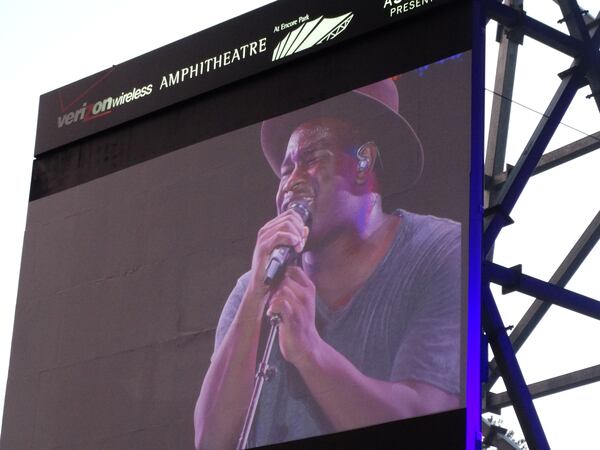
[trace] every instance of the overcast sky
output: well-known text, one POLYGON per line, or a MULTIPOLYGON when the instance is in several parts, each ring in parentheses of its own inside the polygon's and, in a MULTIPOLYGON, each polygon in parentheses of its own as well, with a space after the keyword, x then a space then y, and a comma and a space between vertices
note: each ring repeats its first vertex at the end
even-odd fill
MULTIPOLYGON (((0 405, 3 405, 21 252, 25 225, 39 95, 258 7, 270 2, 253 0, 218 2, 172 0, 165 3, 119 0, 85 2, 64 0, 11 2, 0 0, 0 102, 0 137, 3 170, 0 182, 2 205, 0 243, 1 256, 0 353, 0 405)), ((600 207, 597 171, 600 167, 600 152, 596 152, 534 178, 529 184, 512 215, 516 223, 502 231, 496 247, 496 260, 507 266, 523 263, 525 273, 545 279, 549 278, 600 207)), ((557 308, 552 308, 519 355, 527 381, 532 382, 600 363, 600 327, 598 322, 557 308)), ((556 74, 569 67, 571 60, 527 38, 521 48, 514 99, 522 105, 514 105, 507 161, 514 164, 560 81, 556 74)), ((589 438, 584 434, 597 428, 598 411, 590 405, 590 398, 600 399, 600 382, 590 386, 535 401, 553 449, 589 448, 589 438)), ((579 92, 550 146, 549 151, 600 130, 600 116, 594 102, 584 97, 591 92, 587 86, 579 92)), ((600 294, 597 272, 600 265, 600 251, 596 248, 569 284, 570 289, 598 299, 600 294)), ((565 31, 565 27, 557 24, 561 11, 549 0, 526 1, 526 9, 531 16, 565 31)), ((506 324, 516 324, 531 300, 518 294, 497 297, 506 324)), ((497 45, 493 42, 496 26, 488 26, 489 53, 486 88, 492 90, 497 45)), ((579 1, 594 14, 598 13, 597 0, 579 1)), ((502 412, 508 424, 513 424, 509 409, 502 412)), ((485 98, 489 106, 493 94, 488 91, 485 98)))

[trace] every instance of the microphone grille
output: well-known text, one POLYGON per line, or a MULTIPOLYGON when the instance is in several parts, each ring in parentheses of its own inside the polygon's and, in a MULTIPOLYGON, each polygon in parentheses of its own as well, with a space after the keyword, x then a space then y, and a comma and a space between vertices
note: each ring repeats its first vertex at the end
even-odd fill
POLYGON ((291 209, 298 213, 301 217, 305 225, 310 226, 311 218, 311 213, 309 209, 306 201, 296 200, 289 203, 286 209, 291 209))

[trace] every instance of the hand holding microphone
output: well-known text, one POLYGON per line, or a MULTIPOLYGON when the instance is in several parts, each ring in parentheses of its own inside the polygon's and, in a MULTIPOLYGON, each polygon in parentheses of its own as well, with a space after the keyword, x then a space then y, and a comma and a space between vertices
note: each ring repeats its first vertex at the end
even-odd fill
MULTIPOLYGON (((311 280, 301 267, 297 267, 294 263, 304 248, 304 243, 295 246, 279 245, 271 251, 266 266, 264 284, 269 287, 270 295, 267 316, 271 318, 271 325, 278 330, 278 341, 281 354, 285 360, 296 366, 309 359, 309 355, 318 345, 320 338, 315 326, 316 302, 316 288, 311 280)), ((300 217, 304 226, 303 239, 307 239, 308 227, 311 222, 311 215, 306 201, 299 200, 290 202, 285 209, 295 211, 300 217)))
MULTIPOLYGON (((278 246, 271 252, 266 266, 264 283, 267 285, 271 285, 276 279, 278 279, 285 270, 286 266, 295 259, 298 255, 292 246, 278 246)), ((287 210, 292 210, 299 214, 305 226, 310 226, 311 214, 305 201, 298 200, 290 202, 286 209, 287 210)))

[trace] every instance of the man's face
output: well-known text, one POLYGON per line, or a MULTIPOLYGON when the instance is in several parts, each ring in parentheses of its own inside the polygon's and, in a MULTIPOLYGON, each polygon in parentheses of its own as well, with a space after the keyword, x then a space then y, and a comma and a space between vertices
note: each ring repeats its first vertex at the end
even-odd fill
POLYGON ((331 232, 340 232, 344 226, 352 226, 352 221, 357 221, 356 212, 352 199, 355 191, 356 159, 352 154, 353 146, 350 127, 340 120, 328 118, 320 118, 302 124, 295 129, 290 138, 282 165, 280 182, 276 200, 278 211, 284 211, 292 200, 302 200, 307 203, 312 214, 312 223, 309 241, 321 238, 331 232))

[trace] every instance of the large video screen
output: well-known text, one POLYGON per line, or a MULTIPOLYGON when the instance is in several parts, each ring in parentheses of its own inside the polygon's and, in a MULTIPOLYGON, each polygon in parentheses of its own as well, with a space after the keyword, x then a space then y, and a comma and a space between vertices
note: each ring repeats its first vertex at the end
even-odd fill
POLYGON ((380 30, 264 71, 39 154, 34 167, 15 324, 3 440, 7 448, 186 449, 222 450, 270 446, 274 449, 465 448, 471 137, 471 55, 468 33, 456 44, 431 38, 471 19, 450 4, 431 19, 436 26, 429 30, 418 20, 380 30))
MULTIPOLYGON (((230 293, 215 301, 222 303, 210 363, 199 394, 194 417, 196 446, 203 449, 249 448, 342 431, 465 407, 465 325, 466 297, 469 157, 470 153, 470 56, 465 53, 377 82, 202 143, 185 151, 208 158, 215 153, 231 152, 231 157, 211 179, 220 181, 207 187, 206 204, 199 207, 207 213, 223 210, 224 217, 212 218, 227 230, 234 223, 251 233, 242 270, 229 281, 230 293), (260 186, 253 186, 254 172, 266 170, 260 186)), ((231 248, 230 237, 222 232, 210 236, 218 249, 231 248)), ((204 288, 210 292, 222 290, 223 277, 206 281, 204 288)))

